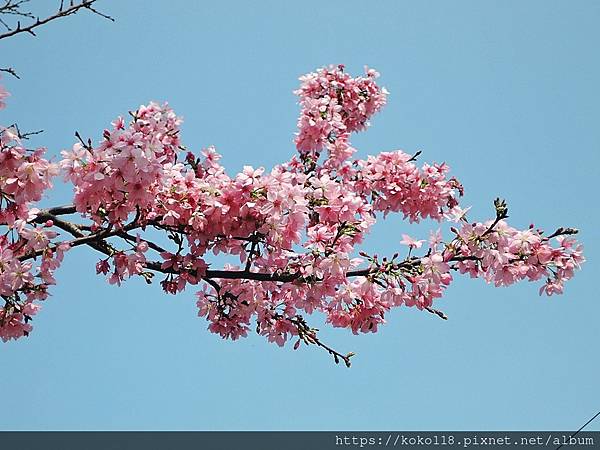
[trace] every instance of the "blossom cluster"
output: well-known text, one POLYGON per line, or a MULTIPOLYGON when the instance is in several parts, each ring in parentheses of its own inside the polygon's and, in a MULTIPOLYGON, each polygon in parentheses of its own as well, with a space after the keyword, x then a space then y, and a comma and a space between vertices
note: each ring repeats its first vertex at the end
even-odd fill
POLYGON ((364 130, 369 124, 369 118, 381 109, 385 104, 388 93, 386 89, 378 86, 375 81, 380 75, 373 69, 365 68, 366 77, 352 77, 344 71, 344 65, 338 65, 320 69, 300 77, 301 87, 294 93, 300 97, 301 112, 298 121, 298 132, 296 136, 296 146, 303 158, 314 162, 319 159, 319 152, 326 146, 331 160, 338 164, 352 156, 355 150, 348 145, 348 138, 350 133, 364 130))
POLYGON ((455 238, 448 247, 458 261, 457 266, 460 273, 466 273, 473 277, 481 277, 497 286, 506 286, 522 280, 536 281, 544 278, 545 282, 540 288, 539 293, 550 295, 563 292, 564 282, 572 278, 575 270, 579 269, 584 261, 582 246, 569 237, 571 230, 562 230, 563 234, 552 237, 545 237, 542 230, 536 229, 532 226, 526 230, 518 230, 508 225, 504 220, 499 220, 492 229, 492 222, 465 224, 457 231, 455 238), (558 245, 553 247, 552 240, 558 245))
POLYGON ((130 127, 125 127, 124 119, 120 117, 113 122, 111 130, 104 130, 102 143, 96 148, 82 142, 75 144, 72 150, 62 152, 63 158, 60 165, 64 172, 65 178, 73 183, 75 187, 74 202, 78 212, 90 215, 98 225, 106 221, 115 225, 122 224, 131 213, 137 212, 144 217, 151 212, 154 206, 155 196, 162 187, 178 152, 180 120, 167 105, 162 106, 153 103, 140 107, 134 114, 134 119, 130 127))
MULTIPOLYGON (((58 174, 58 166, 43 158, 46 149, 40 148, 31 151, 25 147, 17 129, 0 127, 0 295, 5 303, 0 309, 0 338, 4 341, 21 337, 28 334, 31 329, 30 321, 40 308, 38 301, 46 299, 48 286, 55 283, 53 273, 58 267, 68 246, 51 244, 53 240, 58 234, 52 230, 53 223, 49 222, 38 225, 34 223, 39 211, 31 204, 40 200, 44 191, 52 187, 52 178, 58 174)), ((2 99, 5 91, 0 87, 0 102, 2 99)))
POLYGON ((417 222, 421 219, 429 218, 439 220, 453 208, 458 205, 458 197, 462 196, 463 190, 462 185, 454 178, 448 178, 449 167, 445 164, 424 164, 420 170, 410 161, 411 157, 403 152, 384 152, 375 157, 369 156, 367 160, 358 162, 357 180, 354 184, 354 188, 363 195, 372 195, 372 204, 375 211, 381 211, 386 215, 391 212, 400 212, 411 222, 417 222))
POLYGON ((248 166, 233 176, 228 175, 213 147, 190 153, 179 140, 182 121, 167 104, 151 103, 132 112, 129 124, 119 116, 95 146, 81 138, 59 163, 65 179, 74 184, 74 206, 64 214, 78 213, 89 223, 72 223, 30 207, 49 186, 57 166, 43 159, 43 150, 25 151, 14 131, 4 130, 0 159, 1 224, 11 231, 0 240, 0 289, 6 304, 0 315, 0 338, 16 338, 29 332, 28 319, 37 306, 31 300, 45 298, 55 268, 68 246, 87 245, 104 254, 95 269, 117 285, 132 276, 142 276, 149 284, 158 273, 163 291, 175 295, 190 285, 198 285, 197 297, 198 315, 207 318, 210 331, 235 341, 253 330, 281 346, 292 338, 296 349, 302 342, 326 348, 337 359, 349 364, 349 356, 341 355, 321 343, 304 317, 319 311, 333 327, 347 328, 354 333, 376 332, 390 309, 404 305, 446 317, 433 306, 458 272, 482 279, 501 287, 523 280, 544 280, 539 293, 562 293, 564 284, 583 263, 582 247, 569 236, 577 231, 562 228, 547 236, 539 229, 518 230, 506 224, 507 206, 498 200, 494 220, 470 223, 459 203, 464 189, 445 163, 416 165, 417 156, 396 150, 352 161, 355 150, 349 142, 351 132, 365 131, 372 116, 385 105, 388 92, 376 83, 378 73, 368 68, 365 76, 352 78, 341 66, 331 66, 303 76, 297 93, 301 110, 295 142, 298 154, 269 171, 248 166), (439 231, 431 234, 428 242, 405 235, 399 243, 408 247, 407 252, 385 258, 358 250, 378 218, 397 212, 410 222, 425 220, 456 222, 451 240, 444 242, 439 231), (208 255, 221 253, 238 259, 218 271, 211 266, 208 255), (55 228, 72 235, 70 240, 59 240, 55 228), (41 266, 34 270, 30 260, 41 256, 41 266), (41 283, 33 283, 33 270, 40 272, 41 283))

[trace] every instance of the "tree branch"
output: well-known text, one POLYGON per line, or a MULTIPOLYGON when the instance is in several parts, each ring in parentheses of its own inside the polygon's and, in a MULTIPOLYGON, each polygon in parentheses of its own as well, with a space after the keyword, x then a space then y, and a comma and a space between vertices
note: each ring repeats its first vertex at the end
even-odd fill
MULTIPOLYGON (((62 242, 74 247, 86 245, 108 256, 113 256, 117 251, 106 239, 112 237, 120 237, 128 241, 134 241, 137 239, 127 232, 147 225, 142 225, 135 219, 127 225, 117 229, 109 228, 87 234, 82 231, 83 226, 60 219, 58 216, 76 213, 75 205, 63 205, 42 210, 32 222, 40 224, 50 220, 59 228, 71 234, 75 239, 62 242)), ((228 279, 283 283, 302 281, 302 275, 298 273, 277 273, 251 272, 247 264, 244 270, 207 270, 202 279, 214 286, 211 281, 215 279, 228 279)), ((171 267, 163 268, 161 261, 146 261, 145 268, 160 273, 177 275, 185 271, 171 267)), ((381 268, 376 264, 367 268, 348 271, 345 277, 364 277, 382 272, 381 268)), ((410 270, 421 263, 421 258, 413 257, 398 263, 396 269, 406 268, 410 270)), ((459 262, 469 260, 478 260, 479 258, 472 256, 455 255, 447 262, 459 262)), ((143 239, 150 248, 162 253, 166 250, 151 241, 143 239)), ((30 253, 19 258, 21 261, 34 258, 42 254, 44 250, 30 253)), ((444 313, 430 308, 426 308, 429 312, 438 316, 443 319, 447 319, 444 313)), ((560 229, 555 233, 569 234, 574 233, 575 229, 560 229)), ((257 241, 257 236, 246 240, 253 243, 257 241)), ((193 271, 186 271, 193 275, 198 275, 193 271)))
MULTIPOLYGON (((19 20, 16 27, 0 35, 0 40, 22 33, 28 33, 34 36, 37 36, 33 30, 51 21, 77 13, 80 9, 86 9, 95 14, 114 22, 114 18, 111 17, 98 11, 91 6, 98 0, 83 0, 79 3, 74 3, 71 0, 69 7, 63 10, 63 4, 62 0, 58 11, 54 14, 43 19, 38 18, 31 24, 27 26, 22 26, 19 20)), ((13 7, 11 11, 7 5, 11 4, 11 0, 7 0, 6 4, 2 7, 0 7, 0 13, 9 14, 13 14, 33 18, 31 13, 19 11, 19 6, 25 1, 19 1, 12 3, 13 7)))
MULTIPOLYGON (((339 364, 341 358, 344 362, 347 368, 351 368, 351 359, 355 354, 351 352, 345 355, 335 350, 321 341, 317 336, 318 329, 310 328, 303 317, 297 314, 294 318, 285 318, 297 328, 299 338, 307 344, 313 344, 326 350, 333 358, 336 364, 339 364)), ((297 343, 295 347, 296 349, 298 344, 297 343)))
POLYGON ((559 227, 555 232, 545 238, 548 240, 555 237, 562 235, 572 235, 576 234, 580 231, 579 230, 575 228, 567 228, 559 227))
MULTIPOLYGON (((38 215, 38 219, 35 220, 37 223, 41 223, 37 220, 43 216, 52 216, 65 215, 72 214, 76 213, 76 207, 73 205, 63 205, 61 206, 54 207, 47 209, 41 210, 38 215)), ((47 218, 43 220, 49 220, 47 218)), ((53 217, 48 218, 53 219, 53 217)))
MULTIPOLYGON (((4 72, 9 74, 18 79, 20 79, 20 78, 16 71, 11 67, 7 67, 9 68, 0 68, 0 72, 4 72)), ((1 19, 0 21, 1 23, 1 19)))
MULTIPOLYGON (((137 238, 136 236, 132 236, 132 235, 124 231, 119 231, 116 236, 120 237, 130 242, 136 242, 137 238)), ((153 249, 156 251, 162 253, 167 251, 161 247, 153 242, 146 239, 140 239, 141 241, 147 243, 148 247, 153 249)))

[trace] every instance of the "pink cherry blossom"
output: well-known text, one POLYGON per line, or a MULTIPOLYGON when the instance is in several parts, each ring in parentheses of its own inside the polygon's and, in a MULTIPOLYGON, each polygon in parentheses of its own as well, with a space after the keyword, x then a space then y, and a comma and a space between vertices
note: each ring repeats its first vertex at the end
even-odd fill
MULTIPOLYGON (((227 174, 214 147, 193 151, 186 149, 180 139, 182 120, 167 104, 149 103, 131 112, 129 124, 120 116, 99 134, 99 141, 79 139, 57 164, 45 159, 45 149, 26 150, 16 128, 0 128, 0 294, 5 304, 0 309, 0 337, 4 342, 30 334, 31 322, 45 299, 66 251, 75 246, 86 246, 101 255, 94 269, 112 284, 121 285, 131 277, 140 277, 150 285, 156 279, 167 294, 179 294, 191 285, 196 287, 198 315, 208 320, 209 331, 234 341, 254 331, 281 347, 291 340, 296 350, 302 343, 322 347, 337 360, 349 365, 352 354, 340 354, 323 343, 305 317, 320 312, 331 326, 345 328, 355 334, 379 331, 391 308, 412 307, 447 318, 434 306, 458 273, 481 279, 498 287, 526 280, 541 283, 540 294, 560 294, 585 260, 582 246, 570 237, 578 231, 563 227, 548 235, 533 226, 518 231, 507 223, 507 204, 496 199, 494 218, 480 222, 469 222, 460 201, 464 189, 445 163, 416 164, 417 156, 398 149, 353 160, 356 150, 350 143, 352 133, 365 131, 372 117, 386 105, 388 92, 377 84, 378 72, 365 67, 365 76, 351 77, 341 65, 325 67, 300 78, 298 130, 295 139, 297 154, 270 170, 246 166, 238 174, 227 174), (408 255, 375 256, 361 249, 364 239, 377 221, 397 212, 410 223, 428 219, 451 222, 449 237, 444 241, 439 223, 426 242, 402 233, 400 243, 409 247, 408 255), (59 172, 73 185, 73 204, 43 209, 37 205, 59 172), (210 256, 222 254, 240 266, 225 264, 223 268, 213 267, 210 256)), ((0 87, 0 108, 7 93, 0 87)))
POLYGON ((406 234, 402 234, 402 238, 403 238, 400 242, 401 244, 406 245, 412 248, 420 248, 425 241, 426 240, 416 240, 406 234))

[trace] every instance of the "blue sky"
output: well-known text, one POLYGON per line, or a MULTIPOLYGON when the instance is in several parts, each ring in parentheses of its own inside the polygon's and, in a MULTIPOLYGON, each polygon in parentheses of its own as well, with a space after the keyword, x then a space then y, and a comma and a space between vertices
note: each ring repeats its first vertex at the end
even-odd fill
MULTIPOLYGON (((350 73, 359 73, 365 63, 381 72, 380 82, 390 90, 389 104, 372 122, 371 129, 351 139, 362 156, 388 150, 423 151, 421 161, 446 161, 467 189, 463 205, 472 206, 471 219, 488 219, 495 196, 507 198, 512 225, 525 228, 530 223, 551 231, 562 225, 580 228, 588 262, 560 297, 539 297, 537 283, 498 289, 477 280, 458 278, 437 305, 450 316, 448 322, 416 310, 396 309, 378 334, 355 336, 345 330, 322 329, 321 337, 337 349, 358 353, 350 370, 337 366, 319 349, 280 349, 257 336, 231 343, 207 332, 204 320, 197 317, 192 289, 174 297, 135 279, 116 289, 94 273, 97 256, 84 248, 72 251, 58 274, 58 284, 34 323, 31 337, 0 346, 3 385, 0 429, 71 430, 387 430, 479 430, 576 429, 600 409, 598 342, 600 309, 597 292, 599 244, 597 203, 600 157, 599 98, 600 63, 598 57, 600 3, 591 1, 381 2, 347 1, 260 2, 104 1, 99 6, 117 19, 115 24, 85 13, 40 28, 37 39, 24 34, 0 43, 1 66, 15 66, 23 79, 2 79, 11 96, 0 123, 18 122, 25 130, 46 130, 34 143, 47 146, 53 155, 74 144, 74 130, 97 140, 113 118, 151 100, 168 101, 184 119, 183 142, 194 151, 214 143, 231 175, 247 164, 268 168, 291 157, 298 107, 293 93, 299 76, 322 65, 344 63, 350 73)), ((402 232, 424 239, 436 223, 412 225, 393 217, 377 225, 364 247, 388 255, 398 249, 402 232)), ((70 188, 57 185, 51 202, 68 203, 70 188)), ((600 420, 588 427, 600 431, 600 420)))

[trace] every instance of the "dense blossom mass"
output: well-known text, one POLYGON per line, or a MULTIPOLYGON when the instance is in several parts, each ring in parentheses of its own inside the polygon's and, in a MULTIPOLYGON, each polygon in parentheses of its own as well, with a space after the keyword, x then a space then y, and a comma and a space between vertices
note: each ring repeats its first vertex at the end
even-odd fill
MULTIPOLYGON (((445 164, 416 164, 417 157, 397 150, 355 160, 350 134, 367 129, 370 118, 385 105, 389 93, 375 82, 380 74, 368 67, 364 76, 352 77, 340 66, 332 66, 301 77, 297 93, 301 109, 296 140, 297 155, 268 172, 248 166, 231 178, 225 171, 214 148, 207 148, 196 154, 187 151, 180 141, 181 119, 166 105, 151 103, 132 112, 130 122, 119 116, 103 134, 97 146, 81 138, 56 164, 44 159, 44 149, 29 150, 16 127, 1 128, 0 181, 0 290, 4 304, 0 309, 0 337, 5 341, 29 334, 31 320, 45 298, 65 251, 85 244, 101 254, 95 270, 118 285, 131 276, 141 276, 150 284, 157 273, 164 292, 174 294, 196 284, 198 314, 208 320, 210 331, 234 340, 254 330, 280 346, 292 338, 295 349, 303 342, 325 348, 337 360, 350 365, 351 354, 342 355, 321 342, 304 317, 315 312, 323 313, 331 326, 347 328, 355 333, 376 332, 391 307, 412 306, 445 317, 433 305, 458 272, 504 287, 521 280, 541 281, 540 293, 558 294, 584 260, 581 246, 570 237, 576 230, 562 227, 549 236, 532 225, 524 231, 507 224, 507 206, 497 198, 494 217, 485 222, 469 222, 459 201, 464 189, 445 164), (404 234, 396 240, 405 250, 385 258, 359 251, 359 246, 379 216, 400 212, 410 223, 426 219, 452 222, 450 238, 444 241, 438 229, 427 241, 404 234), (74 187, 74 204, 41 210, 34 207, 59 171, 74 187), (237 256, 240 265, 214 269, 208 255, 221 253, 237 256), (78 221, 64 219, 76 214, 78 221)), ((8 94, 0 87, 0 109, 8 94)))

